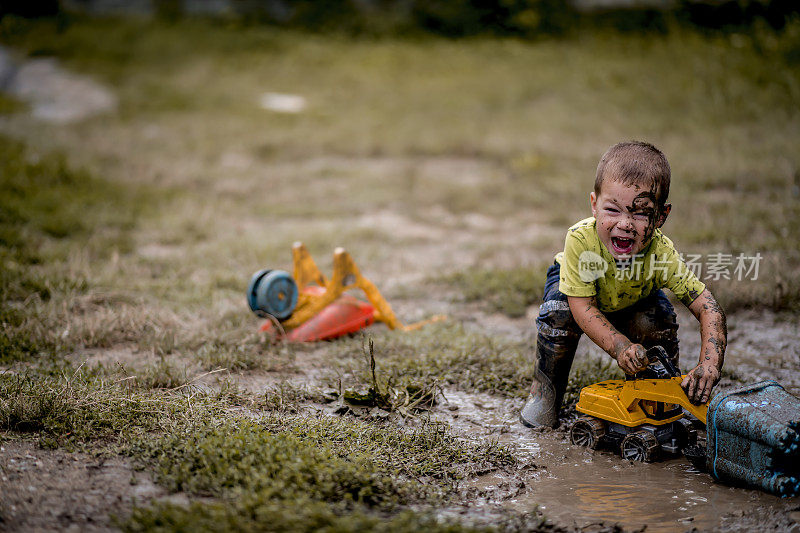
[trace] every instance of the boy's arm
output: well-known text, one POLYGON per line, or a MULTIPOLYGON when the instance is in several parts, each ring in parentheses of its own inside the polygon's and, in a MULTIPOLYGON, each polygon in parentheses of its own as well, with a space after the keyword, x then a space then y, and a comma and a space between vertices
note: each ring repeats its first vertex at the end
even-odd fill
POLYGON ((701 335, 701 351, 698 365, 689 372, 681 384, 692 402, 701 403, 708 401, 713 388, 719 380, 724 358, 727 342, 727 330, 725 314, 710 292, 706 288, 688 307, 700 323, 701 335))
POLYGON ((626 336, 621 333, 610 323, 597 306, 595 297, 577 297, 567 296, 570 310, 575 320, 588 337, 616 360, 621 369, 628 374, 633 374, 646 368, 648 364, 645 348, 640 344, 634 344, 626 336))

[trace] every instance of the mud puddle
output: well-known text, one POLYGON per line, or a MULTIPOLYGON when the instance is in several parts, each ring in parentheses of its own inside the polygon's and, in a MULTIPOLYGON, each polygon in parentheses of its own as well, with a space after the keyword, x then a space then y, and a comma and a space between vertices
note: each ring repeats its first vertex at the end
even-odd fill
POLYGON ((772 509, 782 514, 800 504, 800 499, 785 500, 757 491, 729 487, 713 482, 709 476, 696 472, 686 460, 678 458, 650 464, 625 461, 607 451, 591 451, 556 441, 553 446, 545 445, 536 460, 548 466, 544 472, 528 483, 529 490, 508 502, 509 506, 526 511, 537 505, 550 518, 561 524, 574 524, 580 528, 592 522, 615 522, 628 529, 639 529, 646 525, 648 532, 662 532, 679 531, 695 528, 703 531, 726 527, 726 522, 733 523, 745 513, 772 509))
POLYGON ((618 524, 631 531, 647 525, 647 532, 664 532, 698 530, 748 531, 755 525, 760 530, 785 530, 793 521, 789 514, 800 507, 800 498, 782 499, 760 491, 731 487, 714 482, 707 474, 697 472, 685 458, 673 456, 651 464, 626 461, 609 450, 592 451, 569 443, 565 430, 537 431, 523 427, 517 420, 522 401, 501 399, 490 395, 445 391, 446 402, 437 417, 450 423, 455 430, 474 437, 494 438, 509 446, 523 462, 534 467, 515 474, 490 474, 473 480, 467 485, 486 491, 496 489, 503 505, 521 511, 530 511, 537 507, 551 520, 561 525, 581 528, 593 523, 618 524), (503 492, 502 487, 519 485, 519 481, 525 487, 510 494, 503 492))

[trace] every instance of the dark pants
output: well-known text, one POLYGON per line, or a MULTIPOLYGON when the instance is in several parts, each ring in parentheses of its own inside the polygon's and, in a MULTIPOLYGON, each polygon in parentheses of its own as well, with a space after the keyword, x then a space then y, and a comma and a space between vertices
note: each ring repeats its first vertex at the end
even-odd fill
MULTIPOLYGON (((551 383, 554 402, 554 414, 558 412, 564 395, 570 370, 582 331, 574 319, 568 305, 567 296, 559 291, 560 264, 556 263, 547 270, 543 302, 536 322, 538 331, 537 340, 538 369, 537 378, 541 383, 542 373, 551 383)), ((658 345, 662 346, 677 367, 679 355, 677 333, 678 325, 673 307, 661 290, 657 290, 628 308, 604 314, 614 327, 634 343, 642 344, 646 348, 658 345)), ((637 377, 648 377, 648 373, 659 371, 650 368, 637 377)), ((534 383, 532 393, 539 387, 540 383, 534 383)))

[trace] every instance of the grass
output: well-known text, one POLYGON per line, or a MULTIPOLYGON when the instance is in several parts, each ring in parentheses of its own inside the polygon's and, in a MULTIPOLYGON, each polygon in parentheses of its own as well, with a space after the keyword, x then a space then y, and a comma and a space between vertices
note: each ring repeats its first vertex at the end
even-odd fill
POLYGON ((188 492, 200 495, 219 496, 231 493, 231 499, 254 493, 267 500, 308 498, 313 501, 334 501, 341 500, 383 508, 411 501, 412 489, 377 471, 373 465, 360 461, 348 461, 337 456, 329 442, 318 442, 310 445, 287 433, 273 433, 254 423, 242 421, 235 425, 226 424, 221 427, 202 428, 189 434, 171 435, 157 445, 158 456, 156 469, 160 483, 175 492, 188 492))
MULTIPOLYGON (((378 389, 383 390, 410 387, 415 390, 428 391, 435 387, 449 387, 470 392, 483 392, 515 398, 527 397, 534 375, 535 344, 505 340, 495 336, 466 330, 463 326, 445 323, 433 325, 412 334, 391 332, 369 338, 374 342, 378 389)), ((571 369, 563 405, 568 410, 576 403, 581 389, 585 386, 609 379, 620 379, 624 376, 615 361, 605 357, 600 359, 578 355, 571 369)), ((337 343, 337 364, 339 375, 336 383, 329 377, 329 385, 335 385, 339 382, 362 389, 374 385, 369 366, 364 364, 358 344, 364 341, 357 339, 337 343)))
POLYGON ((269 388, 264 392, 263 399, 257 404, 268 410, 284 413, 299 413, 308 402, 319 403, 326 403, 331 399, 326 397, 323 392, 316 388, 306 385, 297 385, 288 381, 283 381, 278 384, 269 388))
MULTIPOLYGON (((454 436, 446 425, 419 419, 410 424, 375 423, 349 418, 301 414, 304 403, 322 398, 312 389, 282 384, 269 389, 261 399, 243 391, 227 379, 216 391, 203 391, 186 382, 184 375, 175 376, 175 367, 164 359, 139 373, 73 370, 68 367, 52 368, 52 374, 0 374, 0 438, 16 438, 28 434, 38 439, 40 446, 85 449, 100 453, 124 453, 155 473, 156 481, 172 492, 182 492, 195 498, 188 507, 164 502, 135 507, 131 515, 117 521, 124 531, 180 529, 184 528, 261 530, 269 524, 269 530, 317 530, 352 531, 354 526, 371 530, 409 531, 413 526, 439 531, 488 531, 487 527, 474 527, 435 515, 434 508, 454 501, 459 480, 501 469, 515 468, 518 464, 509 449, 492 441, 472 441, 454 436)), ((507 518, 521 519, 512 512, 507 518)))
POLYGON ((454 481, 481 472, 514 465, 514 459, 505 447, 492 442, 466 443, 451 434, 446 426, 422 422, 412 429, 389 425, 378 426, 363 421, 324 416, 293 416, 277 412, 257 419, 209 423, 207 427, 193 428, 186 434, 167 435, 151 445, 148 452, 157 462, 157 471, 162 484, 174 491, 187 491, 210 495, 221 495, 231 488, 246 491, 271 491, 269 497, 298 497, 304 494, 320 500, 329 500, 336 497, 373 506, 390 508, 400 503, 411 503, 439 483, 439 489, 449 489, 454 481), (354 483, 347 478, 360 479, 359 469, 369 477, 377 473, 393 478, 377 478, 378 482, 389 486, 399 478, 432 482, 428 489, 421 485, 410 492, 381 489, 365 478, 363 483, 354 483), (331 464, 343 470, 333 488, 326 487, 325 471, 315 472, 303 465, 308 463, 331 464), (280 485, 307 476, 308 486, 291 487, 280 485), (400 496, 398 501, 388 500, 395 491, 400 496), (299 472, 281 470, 302 467, 299 472), (253 475, 245 475, 249 469, 254 469, 253 475), (299 456, 296 460, 290 459, 296 452, 299 456), (280 456, 288 456, 282 465, 280 456), (232 438, 225 444, 226 434, 232 438))
POLYGON ((22 102, 6 94, 0 94, 0 115, 5 115, 20 112, 27 110, 27 106, 22 102))
MULTIPOLYGON (((163 502, 135 508, 132 515, 118 523, 123 530, 194 528, 263 530, 266 516, 276 520, 271 530, 317 530, 321 527, 350 530, 356 524, 374 531, 389 525, 390 530, 407 531, 411 524, 439 531, 473 531, 457 521, 441 520, 433 514, 433 507, 451 500, 458 479, 517 465, 509 450, 491 441, 475 442, 460 440, 441 424, 421 421, 414 426, 380 425, 345 418, 290 415, 284 403, 279 406, 248 400, 252 409, 259 403, 269 409, 244 416, 231 409, 242 402, 242 394, 223 387, 220 393, 145 389, 126 378, 106 381, 78 371, 57 376, 0 375, 0 435, 32 434, 43 447, 64 446, 125 453, 155 472, 156 480, 168 490, 205 498, 186 507, 163 502)), ((297 405, 307 398, 297 396, 289 400, 297 405)))
POLYGON ((174 389, 185 386, 190 383, 187 375, 187 371, 185 367, 181 369, 174 363, 162 357, 155 365, 150 365, 141 372, 134 376, 136 386, 147 389, 174 389))
MULTIPOLYGON (((4 193, 2 200, 2 244, 14 258, 27 264, 37 264, 45 259, 33 251, 49 244, 56 253, 60 251, 56 245, 59 239, 70 239, 85 243, 98 258, 105 258, 111 251, 124 252, 130 249, 124 231, 130 229, 137 214, 138 201, 128 202, 128 197, 136 194, 136 190, 98 179, 86 171, 71 167, 63 154, 55 153, 41 154, 4 135, 0 140, 0 153, 2 160, 0 171, 4 193), (102 228, 104 235, 91 236, 91 232, 102 228)), ((3 295, 19 296, 6 288, 3 295)))
MULTIPOLYGON (((151 280, 149 292, 131 291, 131 279, 143 273, 132 258, 134 232, 140 217, 151 216, 161 194, 143 185, 133 185, 99 178, 87 170, 70 165, 60 152, 41 153, 22 142, 0 136, 0 217, 0 364, 50 357, 59 357, 77 349, 106 348, 123 343, 134 343, 139 350, 152 352, 162 356, 177 352, 194 354, 209 370, 221 366, 234 370, 274 367, 286 360, 284 348, 276 347, 277 362, 267 354, 261 339, 251 333, 252 324, 239 312, 213 317, 219 329, 209 335, 186 327, 190 317, 154 303, 160 284, 153 270, 146 274, 151 280)), ((211 280, 221 291, 230 291, 233 284, 229 278, 211 280)))
POLYGON ((513 318, 525 316, 527 309, 532 305, 541 303, 544 286, 544 281, 546 268, 519 267, 512 269, 483 269, 473 268, 454 273, 441 280, 458 288, 466 302, 481 302, 486 304, 491 310, 503 313, 513 318))
POLYGON ((165 429, 178 422, 186 413, 186 399, 183 395, 139 390, 129 386, 126 380, 106 380, 89 376, 79 371, 65 372, 60 375, 48 376, 40 374, 0 375, 0 431, 9 435, 16 433, 31 433, 37 436, 41 445, 46 447, 79 446, 94 443, 111 446, 129 442, 138 435, 165 429))
POLYGON ((70 168, 62 154, 39 154, 19 142, 0 135, 0 214, 0 294, 2 325, 0 332, 0 364, 45 353, 53 354, 73 346, 73 340, 53 331, 57 327, 51 313, 53 304, 60 305, 64 297, 74 297, 87 291, 88 275, 64 266, 71 253, 68 247, 80 246, 86 257, 93 261, 107 259, 112 254, 129 249, 129 231, 137 213, 123 198, 137 193, 135 189, 118 186, 96 178, 87 172, 70 168))
POLYGON ((245 510, 239 505, 234 507, 221 503, 194 503, 187 507, 171 504, 162 504, 147 508, 135 508, 130 520, 119 523, 122 531, 133 533, 147 531, 166 532, 200 530, 206 531, 281 532, 313 532, 322 530, 338 533, 358 531, 386 531, 396 533, 411 533, 422 530, 437 533, 485 532, 494 531, 494 528, 465 526, 452 520, 442 520, 433 514, 407 511, 388 517, 362 511, 356 511, 339 516, 323 503, 306 502, 301 506, 287 506, 283 501, 253 505, 245 510))
MULTIPOLYGON (((450 323, 432 324, 412 334, 392 332, 374 334, 375 358, 381 389, 410 387, 425 391, 434 383, 444 387, 451 386, 463 390, 485 392, 516 397, 525 397, 533 375, 533 350, 525 343, 505 340, 486 334, 468 330, 461 325, 450 323)), ((364 364, 362 340, 356 339, 338 342, 332 348, 335 354, 333 361, 345 375, 342 383, 350 386, 349 378, 354 386, 368 386, 373 383, 369 366, 364 364)))
POLYGON ((315 418, 275 414, 260 419, 208 424, 185 433, 167 435, 138 452, 154 464, 159 482, 172 491, 217 498, 222 501, 195 503, 188 507, 166 504, 136 509, 122 530, 138 531, 160 526, 166 530, 186 528, 289 531, 295 530, 314 531, 324 527, 334 531, 373 530, 407 531, 413 525, 438 531, 459 531, 472 529, 450 521, 440 522, 430 511, 402 512, 411 503, 440 504, 445 501, 454 481, 473 472, 512 466, 514 461, 505 449, 491 443, 465 445, 440 425, 424 424, 417 428, 377 427, 363 422, 329 417, 315 418))
POLYGON ((290 345, 274 345, 259 336, 246 336, 248 342, 234 342, 228 343, 214 339, 210 339, 198 346, 195 356, 206 370, 212 370, 218 368, 224 368, 232 372, 236 372, 256 370, 279 371, 287 371, 292 369, 294 356, 293 349, 290 345))

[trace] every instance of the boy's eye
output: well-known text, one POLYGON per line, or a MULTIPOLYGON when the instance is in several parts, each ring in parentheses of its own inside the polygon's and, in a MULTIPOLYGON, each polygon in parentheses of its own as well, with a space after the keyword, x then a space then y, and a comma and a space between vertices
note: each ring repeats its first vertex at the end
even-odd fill
POLYGON ((646 220, 649 218, 647 214, 646 213, 638 212, 633 214, 633 217, 638 220, 646 220))
POLYGON ((619 211, 618 209, 610 207, 608 207, 607 206, 606 211, 613 213, 618 213, 619 211))

